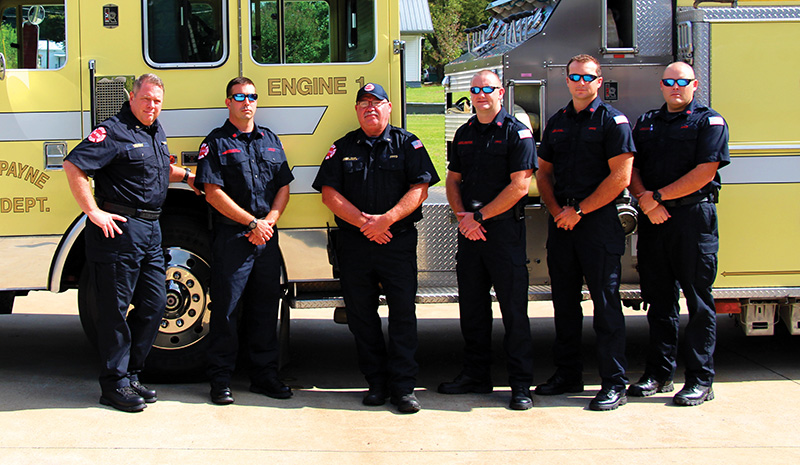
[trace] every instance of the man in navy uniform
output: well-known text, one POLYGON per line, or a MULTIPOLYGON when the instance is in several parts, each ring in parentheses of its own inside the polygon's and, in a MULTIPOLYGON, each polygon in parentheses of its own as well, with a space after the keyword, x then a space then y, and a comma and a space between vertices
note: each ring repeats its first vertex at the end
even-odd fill
POLYGON ((418 367, 415 356, 418 343, 415 307, 417 284, 416 250, 417 232, 414 223, 422 218, 421 205, 427 196, 428 186, 437 183, 439 179, 426 150, 418 137, 389 123, 392 106, 384 89, 378 84, 368 83, 357 92, 355 108, 360 126, 335 142, 323 161, 312 187, 322 192, 322 200, 335 215, 339 231, 336 247, 343 295, 347 310, 348 325, 355 338, 360 368, 370 386, 362 402, 370 406, 383 405, 388 396, 401 413, 415 413, 421 408, 414 392, 418 367), (389 308, 388 347, 384 340, 378 309, 380 293, 385 294, 389 308))
POLYGON ((254 83, 244 76, 231 79, 226 88, 226 104, 230 116, 223 126, 212 131, 201 144, 198 157, 197 185, 205 187, 206 199, 214 208, 211 283, 210 294, 213 304, 209 334, 210 341, 208 373, 211 385, 210 396, 214 404, 225 405, 235 402, 230 387, 239 348, 236 307, 241 302, 242 313, 241 322, 245 330, 249 359, 250 391, 279 399, 291 398, 292 390, 278 379, 278 343, 276 330, 281 292, 280 282, 281 262, 276 223, 289 201, 289 184, 293 179, 281 142, 272 131, 255 123, 258 97, 254 83))
POLYGON ((449 160, 446 184, 448 201, 459 220, 457 271, 461 331, 465 341, 463 370, 453 381, 440 384, 438 391, 444 394, 487 393, 493 390, 490 373, 491 357, 492 307, 490 291, 493 285, 499 304, 505 331, 504 345, 511 393, 510 409, 528 410, 533 404, 530 392, 533 365, 530 326, 527 310, 528 296, 528 275, 526 251, 526 231, 524 219, 524 204, 536 164, 535 147, 531 131, 501 107, 504 90, 499 77, 491 71, 482 71, 473 76, 470 89, 472 105, 477 114, 456 131, 449 160))
POLYGON ((89 220, 86 224, 85 233, 88 272, 97 300, 97 343, 102 365, 99 379, 102 392, 100 403, 125 411, 138 412, 157 399, 156 392, 140 383, 139 375, 157 334, 166 304, 165 267, 159 218, 169 182, 187 181, 193 188, 194 174, 171 164, 165 131, 157 119, 161 110, 164 93, 164 83, 154 74, 144 74, 135 81, 129 99, 117 115, 104 121, 66 157, 64 167, 71 190, 78 204, 89 220), (88 176, 94 177, 95 191, 93 196, 88 176))
POLYGON ((621 258, 625 249, 625 238, 614 201, 630 182, 634 148, 630 123, 625 116, 597 96, 603 80, 599 61, 588 55, 578 55, 568 61, 566 82, 572 98, 568 105, 551 117, 547 124, 539 153, 540 167, 537 177, 540 194, 551 215, 547 244, 549 273, 551 278, 556 338, 553 351, 556 372, 547 382, 536 387, 535 393, 539 395, 553 395, 582 392, 584 388, 581 355, 582 317, 582 286, 585 279, 593 301, 594 315, 593 325, 597 336, 597 355, 602 382, 600 390, 588 406, 593 410, 612 410, 627 402, 626 393, 625 323, 619 293, 621 270, 621 258))
POLYGON ((675 404, 689 406, 698 405, 715 397, 712 387, 714 375, 713 355, 716 338, 716 314, 711 290, 717 273, 718 231, 715 205, 721 185, 718 169, 729 164, 728 129, 724 119, 712 109, 697 102, 693 96, 699 85, 691 65, 677 61, 665 69, 660 85, 665 102, 661 108, 646 113, 639 118, 634 130, 637 152, 635 156, 631 188, 644 215, 640 217, 638 243, 638 262, 643 300, 649 305, 647 317, 650 327, 650 342, 645 371, 640 380, 629 387, 628 394, 634 396, 649 396, 659 392, 672 392, 676 364, 679 328, 679 286, 683 293, 690 314, 684 338, 685 386, 674 397, 675 404))

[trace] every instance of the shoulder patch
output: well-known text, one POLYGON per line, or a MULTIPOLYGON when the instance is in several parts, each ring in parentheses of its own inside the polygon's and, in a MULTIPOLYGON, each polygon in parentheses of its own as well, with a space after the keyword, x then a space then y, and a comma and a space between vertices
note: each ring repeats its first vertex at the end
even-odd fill
POLYGON ((203 143, 200 147, 198 155, 198 160, 202 159, 206 156, 207 156, 209 152, 209 148, 207 143, 203 143))
POLYGON ((325 160, 327 160, 334 156, 334 155, 336 152, 336 148, 335 144, 331 146, 325 157, 325 160))
POLYGON ((95 129, 87 138, 90 142, 97 143, 101 142, 107 137, 107 132, 106 128, 101 126, 95 129))
POLYGON ((530 130, 526 128, 518 131, 519 138, 522 139, 533 138, 532 134, 530 130))
POLYGON ((414 140, 411 144, 413 148, 418 149, 422 148, 423 146, 423 144, 421 140, 417 139, 418 140, 414 140))
POLYGON ((615 121, 617 125, 628 123, 630 123, 629 122, 628 118, 624 115, 618 115, 614 117, 614 121, 615 121))
POLYGON ((724 119, 720 116, 712 116, 708 118, 708 121, 709 125, 718 125, 723 126, 724 124, 724 119))

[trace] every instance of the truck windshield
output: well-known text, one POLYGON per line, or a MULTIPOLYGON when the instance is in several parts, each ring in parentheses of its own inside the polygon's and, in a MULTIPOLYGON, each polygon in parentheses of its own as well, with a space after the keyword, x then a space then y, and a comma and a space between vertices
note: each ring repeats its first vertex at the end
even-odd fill
POLYGON ((371 61, 375 54, 375 41, 374 0, 254 0, 250 2, 252 54, 255 61, 262 64, 361 62, 371 61))

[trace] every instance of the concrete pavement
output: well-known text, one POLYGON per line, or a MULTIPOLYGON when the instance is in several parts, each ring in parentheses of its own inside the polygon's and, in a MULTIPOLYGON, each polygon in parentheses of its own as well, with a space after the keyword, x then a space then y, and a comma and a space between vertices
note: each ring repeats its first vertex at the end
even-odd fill
MULTIPOLYGON (((294 311, 292 325, 292 362, 283 373, 284 380, 296 390, 292 400, 276 400, 248 392, 247 376, 239 375, 232 385, 237 403, 222 408, 208 402, 208 384, 150 384, 158 389, 159 401, 138 414, 127 414, 99 405, 94 352, 82 334, 73 291, 59 295, 41 292, 16 299, 14 315, 0 315, 0 464, 60 464, 113 463, 172 464, 211 461, 218 463, 380 463, 467 463, 796 463, 800 456, 797 424, 800 412, 800 337, 790 337, 782 327, 774 337, 747 337, 725 316, 719 316, 716 399, 697 407, 675 407, 666 393, 643 399, 630 398, 629 404, 611 412, 591 412, 585 406, 599 389, 590 316, 585 319, 586 390, 583 394, 534 398, 535 407, 527 411, 509 411, 501 344, 502 325, 495 319, 495 393, 487 395, 443 396, 434 391, 439 382, 453 378, 460 369, 461 342, 455 305, 420 305, 419 398, 424 410, 414 415, 398 415, 390 406, 365 408, 360 402, 366 384, 357 369, 352 338, 346 327, 332 322, 332 310, 294 311)), ((537 360, 535 382, 543 382, 553 371, 550 353, 553 335, 550 303, 531 303, 530 310, 537 360)), ((629 376, 633 382, 642 374, 648 326, 642 312, 628 312, 629 376)))

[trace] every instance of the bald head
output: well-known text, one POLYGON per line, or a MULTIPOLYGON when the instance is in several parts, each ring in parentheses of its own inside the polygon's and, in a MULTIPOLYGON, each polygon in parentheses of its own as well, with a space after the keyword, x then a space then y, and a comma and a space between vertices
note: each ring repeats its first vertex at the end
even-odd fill
POLYGON ((688 64, 684 62, 674 62, 668 66, 665 70, 662 78, 675 78, 671 76, 674 74, 678 75, 682 78, 695 79, 694 69, 688 64))

